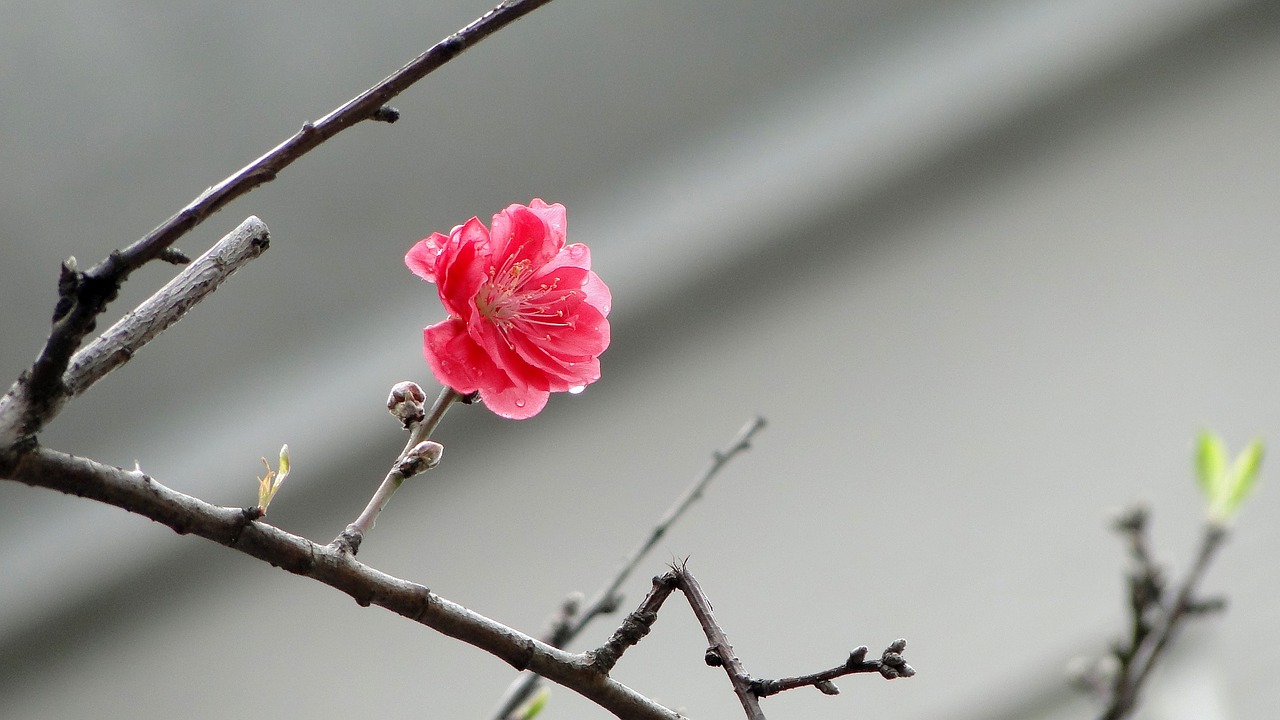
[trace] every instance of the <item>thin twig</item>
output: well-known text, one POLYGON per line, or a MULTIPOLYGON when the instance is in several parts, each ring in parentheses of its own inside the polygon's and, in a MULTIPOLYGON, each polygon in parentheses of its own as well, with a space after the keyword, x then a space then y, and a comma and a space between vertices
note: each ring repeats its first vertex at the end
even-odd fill
POLYGON ((557 649, 450 601, 417 584, 393 577, 361 563, 348 553, 309 541, 253 519, 240 508, 218 507, 166 487, 139 471, 129 471, 37 446, 24 453, 11 473, 0 476, 33 486, 44 487, 113 505, 162 523, 181 534, 192 534, 222 544, 292 573, 311 578, 349 594, 361 606, 377 605, 490 653, 520 670, 528 669, 570 689, 624 720, 681 720, 681 716, 599 672, 587 656, 557 649))
POLYGON ((796 688, 812 686, 828 695, 835 695, 840 692, 831 680, 851 674, 878 673, 887 680, 914 676, 915 670, 901 657, 906 645, 905 639, 897 639, 886 648, 879 659, 867 660, 868 646, 861 646, 852 651, 844 663, 830 669, 807 675, 771 680, 751 679, 750 686, 757 697, 765 697, 796 688))
POLYGON ((1130 715, 1136 708, 1141 690, 1186 619, 1200 611, 1221 609, 1221 602, 1203 602, 1196 597, 1198 587, 1214 556, 1226 539, 1228 532, 1224 526, 1214 523, 1206 526, 1196 558, 1170 604, 1165 602, 1160 570, 1147 549, 1145 512, 1138 510, 1126 515, 1116 527, 1127 536, 1138 568, 1130 579, 1131 628, 1129 641, 1113 651, 1119 666, 1111 682, 1109 698, 1100 720, 1120 720, 1130 715))
POLYGON ((193 307, 214 291, 238 269, 266 251, 269 246, 269 232, 267 226, 255 216, 250 216, 158 291, 73 356, 62 379, 69 397, 79 395, 111 371, 129 361, 139 349, 179 320, 193 307))
POLYGON ((653 586, 638 608, 627 616, 621 625, 604 645, 587 654, 601 672, 607 673, 615 666, 627 648, 635 645, 648 634, 662 605, 676 587, 676 575, 672 572, 653 578, 653 586))
POLYGON ((340 132, 366 119, 386 120, 385 103, 484 38, 551 0, 506 0, 464 28, 447 37, 391 75, 317 121, 305 123, 300 131, 240 170, 210 188, 141 239, 122 250, 117 250, 88 271, 80 272, 73 259, 64 264, 59 283, 60 298, 54 313, 52 332, 31 368, 23 374, 0 400, 0 470, 16 462, 16 452, 32 444, 31 440, 60 410, 68 396, 62 380, 72 356, 93 328, 97 317, 117 295, 121 285, 134 270, 160 255, 173 243, 232 200, 275 178, 280 171, 340 132))
POLYGON ((413 451, 427 441, 453 403, 466 397, 446 385, 441 391, 430 411, 421 422, 410 423, 410 437, 404 449, 392 465, 390 470, 362 513, 330 543, 330 547, 353 555, 357 553, 364 536, 373 526, 377 516, 385 506, 392 495, 406 479, 424 467, 419 463, 406 463, 413 451))
MULTIPOLYGON (((713 453, 712 462, 686 489, 651 530, 647 538, 626 558, 617 572, 586 604, 584 608, 571 615, 564 612, 543 639, 557 647, 563 647, 576 638, 591 621, 600 615, 614 612, 621 601, 619 589, 642 560, 696 500, 700 499, 710 483, 735 456, 750 449, 753 437, 767 425, 763 417, 756 417, 743 426, 727 448, 713 453)), ((535 692, 539 681, 537 675, 526 673, 516 678, 504 693, 493 716, 494 720, 505 720, 535 692)))
POLYGON ((695 578, 686 568, 675 568, 676 586, 685 594, 708 640, 707 661, 710 665, 723 667, 742 705, 748 720, 765 720, 765 716, 759 704, 758 697, 751 686, 751 678, 736 655, 724 632, 715 620, 711 604, 695 578))

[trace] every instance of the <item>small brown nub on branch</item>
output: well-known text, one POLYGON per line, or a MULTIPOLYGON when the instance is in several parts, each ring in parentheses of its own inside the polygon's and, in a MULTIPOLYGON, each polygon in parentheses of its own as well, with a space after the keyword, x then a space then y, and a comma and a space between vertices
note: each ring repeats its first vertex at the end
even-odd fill
POLYGON ((378 122, 395 123, 400 117, 400 111, 392 106, 385 105, 378 108, 371 113, 370 119, 378 122))
POLYGON ((173 247, 166 247, 160 251, 158 257, 163 261, 171 264, 180 265, 190 264, 191 260, 183 251, 173 247))

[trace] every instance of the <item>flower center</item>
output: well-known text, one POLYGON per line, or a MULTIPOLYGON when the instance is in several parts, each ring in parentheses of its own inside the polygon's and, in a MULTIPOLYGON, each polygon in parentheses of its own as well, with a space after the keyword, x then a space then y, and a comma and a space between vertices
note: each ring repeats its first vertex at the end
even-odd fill
MULTIPOLYGON (((565 295, 552 292, 557 289, 559 278, 553 278, 549 284, 541 283, 535 287, 525 286, 530 277, 530 261, 526 259, 513 263, 510 258, 501 266, 490 267, 488 280, 482 285, 475 299, 477 309, 482 317, 492 323, 509 347, 514 347, 508 335, 513 330, 532 335, 535 326, 552 327, 570 327, 574 323, 566 319, 564 309, 555 306, 563 304, 565 295)), ((538 330, 537 334, 545 334, 544 330, 538 330)))

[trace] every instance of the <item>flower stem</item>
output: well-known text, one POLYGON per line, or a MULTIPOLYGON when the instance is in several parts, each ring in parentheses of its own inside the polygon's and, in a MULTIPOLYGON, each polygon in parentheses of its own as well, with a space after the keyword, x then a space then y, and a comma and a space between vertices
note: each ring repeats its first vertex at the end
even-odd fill
POLYGON ((414 448, 429 438, 451 405, 465 396, 446 385, 435 401, 430 411, 422 421, 411 427, 409 440, 379 487, 363 511, 330 545, 348 550, 353 554, 357 552, 364 535, 374 526, 377 516, 407 477, 403 463, 414 448))

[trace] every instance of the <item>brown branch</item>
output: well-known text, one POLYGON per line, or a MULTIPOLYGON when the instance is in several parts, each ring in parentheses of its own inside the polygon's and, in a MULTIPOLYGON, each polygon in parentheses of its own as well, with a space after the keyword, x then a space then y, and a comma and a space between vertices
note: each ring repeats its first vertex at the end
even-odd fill
POLYGON ((649 632, 662 605, 676 587, 676 575, 670 572, 652 579, 653 586, 638 608, 627 616, 621 625, 603 646, 587 654, 598 669, 606 673, 614 667, 626 649, 639 643, 649 632))
POLYGON ((364 120, 388 121, 396 113, 382 109, 384 104, 482 39, 551 0, 506 0, 464 28, 447 37, 391 75, 317 121, 305 123, 297 133, 234 174, 211 187, 155 229, 123 250, 116 250, 88 271, 81 272, 73 258, 64 263, 59 281, 59 300, 54 313, 52 331, 36 360, 0 400, 0 469, 13 464, 15 447, 31 445, 33 437, 59 412, 69 393, 62 380, 72 356, 95 325, 97 317, 117 295, 121 285, 133 271, 154 258, 175 259, 167 248, 230 201, 275 178, 280 171, 340 132, 364 120))
POLYGON ((695 578, 684 567, 673 569, 675 583, 685 595, 702 627, 709 643, 705 659, 708 665, 723 667, 740 702, 749 720, 766 720, 758 701, 758 697, 751 687, 751 678, 734 652, 725 634, 715 620, 711 604, 695 578))
POLYGON ((852 651, 845 663, 830 669, 807 675, 773 680, 755 679, 750 682, 753 692, 759 697, 765 697, 796 688, 811 686, 828 695, 835 695, 840 692, 831 680, 848 675, 864 673, 878 673, 887 680, 914 676, 915 670, 901 657, 906 645, 906 640, 899 639, 888 646, 877 660, 867 660, 866 656, 869 651, 868 646, 861 646, 852 651))
POLYGON ((1113 676, 1100 683, 1099 678, 1085 678, 1092 687, 1107 687, 1106 706, 1099 720, 1120 720, 1131 715, 1137 706, 1141 690, 1186 619, 1195 615, 1222 609, 1224 602, 1219 599, 1202 600, 1196 597, 1199 584, 1217 551, 1225 541, 1228 533, 1223 525, 1212 523, 1206 526, 1196 558, 1171 602, 1166 599, 1165 584, 1162 571, 1150 552, 1147 537, 1148 514, 1145 509, 1137 508, 1120 517, 1115 526, 1127 539, 1136 567, 1129 577, 1130 630, 1128 639, 1114 648, 1112 653, 1117 663, 1113 676))
MULTIPOLYGON (((560 612, 541 639, 556 647, 564 647, 581 633, 590 622, 601 615, 614 612, 621 601, 619 589, 641 561, 667 532, 702 495, 711 482, 734 457, 750 449, 753 437, 767 425, 764 418, 756 417, 741 428, 727 449, 713 452, 711 463, 687 488, 652 528, 647 538, 626 558, 617 572, 586 604, 584 610, 575 597, 563 604, 560 612)), ((526 673, 516 678, 504 693, 493 716, 494 720, 507 720, 536 690, 539 680, 536 674, 526 673)))
POLYGON ((391 576, 358 562, 351 554, 298 537, 255 519, 253 513, 237 508, 219 507, 170 489, 138 471, 129 471, 37 446, 24 452, 14 470, 2 476, 33 486, 44 487, 113 505, 159 522, 182 534, 192 534, 221 544, 293 573, 311 578, 348 594, 362 606, 377 605, 493 654, 520 670, 530 670, 570 689, 625 720, 680 720, 681 716, 622 685, 595 667, 590 656, 565 652, 451 602, 420 585, 391 576))
POLYGON ((704 660, 710 666, 724 668, 749 720, 764 720, 765 716, 758 702, 759 698, 800 687, 813 686, 825 694, 834 695, 839 692, 831 680, 845 675, 876 672, 887 680, 914 676, 915 670, 901 657, 907 641, 899 639, 886 648, 879 660, 866 661, 867 647, 862 646, 852 651, 844 665, 809 675, 773 680, 756 679, 747 673, 715 618, 711 604, 694 576, 682 566, 674 568, 665 581, 673 584, 684 593, 701 625, 709 643, 704 660))
POLYGON ((269 246, 269 232, 267 226, 255 216, 250 216, 234 230, 225 236, 166 285, 73 356, 62 379, 68 398, 79 395, 111 371, 129 361, 140 348, 183 317, 191 308, 213 292, 239 268, 262 254, 269 246))

